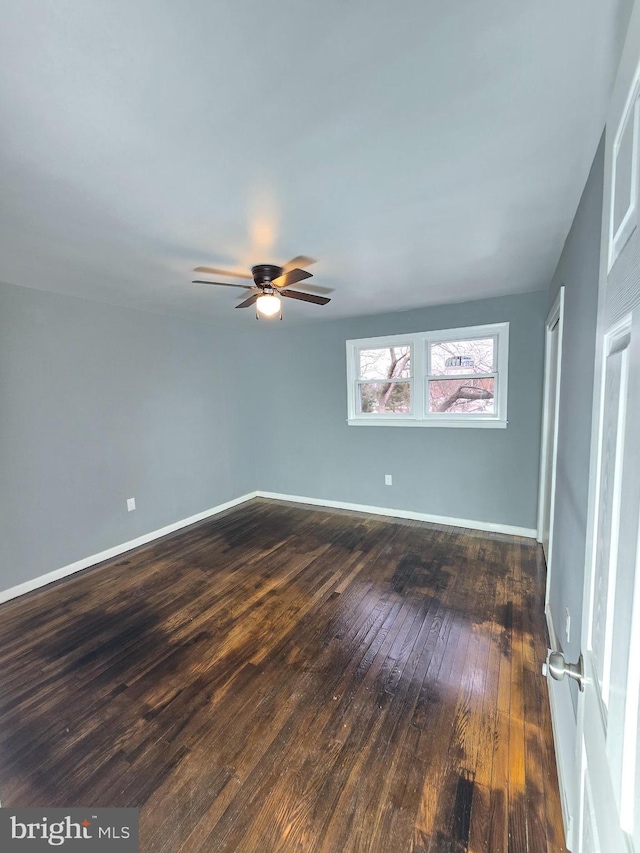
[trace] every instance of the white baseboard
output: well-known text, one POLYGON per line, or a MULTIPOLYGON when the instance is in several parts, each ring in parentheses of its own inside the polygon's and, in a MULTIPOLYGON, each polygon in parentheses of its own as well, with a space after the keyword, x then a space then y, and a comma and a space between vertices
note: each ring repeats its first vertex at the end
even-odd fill
POLYGON ((258 492, 252 492, 218 505, 202 512, 108 549, 5 590, 0 590, 0 603, 5 602, 58 580, 155 540, 180 529, 210 517, 247 501, 257 496, 258 492))
POLYGON ((407 510, 365 505, 353 503, 283 494, 258 490, 255 494, 260 497, 294 502, 312 505, 351 510, 372 514, 422 521, 490 532, 496 532, 536 539, 536 530, 532 528, 527 528, 496 523, 441 516, 407 510))
POLYGON ((262 491, 254 491, 126 542, 80 560, 5 590, 0 590, 0 604, 129 551, 171 533, 257 497, 294 502, 311 505, 350 510, 391 517, 395 517, 492 532, 535 538, 536 531, 532 529, 488 522, 474 521, 403 510, 291 495, 262 491))
MULTIPOLYGON (((574 823, 572 809, 575 802, 575 788, 576 772, 575 751, 577 739, 577 724, 570 692, 569 679, 565 678, 561 681, 556 681, 548 675, 547 680, 555 751, 566 845, 568 850, 573 850, 573 833, 574 823)), ((546 605, 545 610, 551 649, 558 650, 557 637, 550 608, 546 605)))

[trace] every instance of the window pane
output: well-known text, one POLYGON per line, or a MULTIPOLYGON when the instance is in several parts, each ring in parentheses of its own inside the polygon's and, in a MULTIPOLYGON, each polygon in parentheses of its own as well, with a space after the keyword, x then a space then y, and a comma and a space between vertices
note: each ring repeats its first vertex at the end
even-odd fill
POLYGON ((359 371, 358 378, 367 380, 386 379, 397 377, 411 377, 410 352, 410 346, 392 346, 383 348, 367 349, 359 350, 359 371))
POLYGON ((495 413, 494 378, 489 378, 466 380, 435 380, 429 381, 429 412, 464 413, 495 413))
POLYGON ((373 382, 360 385, 360 413, 411 413, 411 384, 407 382, 373 382))
POLYGON ((454 375, 476 373, 481 374, 494 372, 495 355, 494 350, 495 342, 493 338, 435 343, 430 345, 431 361, 431 375, 454 375))

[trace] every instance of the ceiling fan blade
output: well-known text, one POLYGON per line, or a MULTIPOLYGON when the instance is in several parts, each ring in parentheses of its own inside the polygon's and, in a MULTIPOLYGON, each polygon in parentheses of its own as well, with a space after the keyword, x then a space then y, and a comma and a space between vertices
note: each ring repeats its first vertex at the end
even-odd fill
POLYGON ((252 280, 252 275, 245 273, 240 273, 228 270, 202 266, 194 268, 194 271, 218 275, 236 277, 250 279, 252 280))
POLYGON ((191 282, 194 284, 210 285, 219 286, 225 286, 246 289, 252 289, 251 285, 241 285, 230 283, 215 282, 211 281, 195 280, 191 282))
POLYGON ((305 282, 305 292, 309 292, 315 294, 322 295, 326 295, 330 294, 334 292, 335 288, 328 287, 313 283, 309 282, 305 282))
POLYGON ((301 269, 297 269, 297 268, 285 273, 272 281, 271 284, 280 289, 287 287, 309 278, 313 275, 301 269))
POLYGON ((296 291, 287 290, 283 290, 281 294, 282 296, 313 303, 321 305, 324 305, 331 301, 329 298, 314 295, 296 291))
POLYGON ((263 293, 259 292, 253 294, 242 302, 236 305, 235 308, 244 308, 253 305, 262 294, 263 293))
POLYGON ((285 273, 290 271, 296 268, 304 268, 309 266, 317 262, 315 259, 305 256, 296 256, 285 264, 283 266, 283 270, 285 273))

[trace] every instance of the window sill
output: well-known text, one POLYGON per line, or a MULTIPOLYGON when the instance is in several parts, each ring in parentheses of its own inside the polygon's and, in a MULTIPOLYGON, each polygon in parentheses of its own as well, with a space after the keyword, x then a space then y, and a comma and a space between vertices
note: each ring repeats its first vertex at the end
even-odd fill
POLYGON ((348 426, 420 427, 437 428, 460 428, 503 429, 507 427, 509 421, 492 419, 463 419, 421 420, 408 418, 404 419, 370 418, 364 419, 347 419, 348 426))

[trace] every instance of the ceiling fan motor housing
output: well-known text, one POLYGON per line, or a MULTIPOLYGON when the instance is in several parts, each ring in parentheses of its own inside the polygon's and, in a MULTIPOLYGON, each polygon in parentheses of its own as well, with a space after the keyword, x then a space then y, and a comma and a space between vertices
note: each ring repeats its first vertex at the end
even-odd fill
POLYGON ((268 264, 260 264, 253 266, 251 270, 255 284, 258 286, 268 285, 272 281, 281 276, 283 272, 283 268, 276 265, 268 264))

